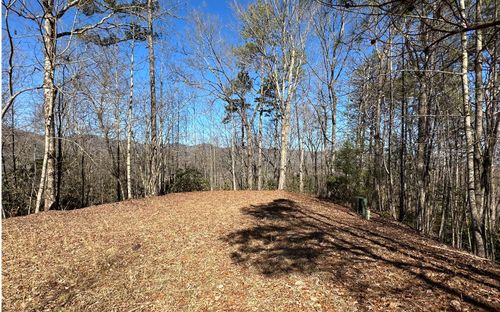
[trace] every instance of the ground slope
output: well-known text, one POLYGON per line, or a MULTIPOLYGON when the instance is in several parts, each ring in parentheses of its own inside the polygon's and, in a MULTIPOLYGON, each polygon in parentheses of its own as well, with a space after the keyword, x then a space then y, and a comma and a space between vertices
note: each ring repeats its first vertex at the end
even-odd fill
POLYGON ((500 266, 448 248, 418 236, 410 229, 377 217, 370 221, 364 220, 347 209, 306 196, 281 192, 243 192, 210 192, 179 194, 93 207, 70 212, 51 212, 3 221, 3 311, 42 310, 101 311, 389 311, 500 310, 500 266))

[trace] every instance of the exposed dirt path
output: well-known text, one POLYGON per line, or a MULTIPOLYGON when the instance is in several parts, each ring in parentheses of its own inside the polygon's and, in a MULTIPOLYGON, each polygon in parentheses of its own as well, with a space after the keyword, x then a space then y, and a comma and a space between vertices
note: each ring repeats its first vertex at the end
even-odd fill
POLYGON ((281 192, 211 192, 178 194, 93 207, 70 212, 51 212, 3 221, 3 311, 67 310, 76 311, 387 311, 500 310, 500 266, 451 249, 417 235, 412 230, 381 218, 365 221, 347 209, 306 196, 281 192))

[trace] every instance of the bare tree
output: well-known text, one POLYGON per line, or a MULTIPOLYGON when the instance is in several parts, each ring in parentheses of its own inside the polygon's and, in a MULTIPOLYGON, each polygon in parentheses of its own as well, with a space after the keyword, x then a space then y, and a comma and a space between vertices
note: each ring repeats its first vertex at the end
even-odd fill
POLYGON ((285 187, 290 129, 291 108, 294 102, 294 98, 301 76, 302 66, 305 62, 305 45, 310 21, 307 14, 307 8, 292 0, 268 0, 252 5, 244 12, 240 10, 240 16, 243 22, 243 35, 249 42, 249 48, 253 53, 262 56, 266 69, 274 85, 277 97, 277 107, 280 113, 281 133, 281 144, 278 189, 282 191, 285 187))

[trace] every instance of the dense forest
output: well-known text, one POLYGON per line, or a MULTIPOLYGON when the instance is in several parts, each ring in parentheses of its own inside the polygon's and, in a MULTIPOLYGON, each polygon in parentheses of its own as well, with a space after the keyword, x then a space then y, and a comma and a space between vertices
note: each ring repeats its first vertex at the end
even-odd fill
POLYGON ((74 209, 103 203, 176 192, 206 190, 256 190, 275 189, 310 193, 348 205, 354 195, 365 196, 374 212, 406 223, 425 235, 492 260, 500 247, 500 156, 498 144, 500 125, 500 2, 496 0, 372 0, 261 0, 232 2, 225 15, 213 14, 208 4, 170 0, 3 0, 2 45, 2 216, 12 217, 56 209, 74 209))

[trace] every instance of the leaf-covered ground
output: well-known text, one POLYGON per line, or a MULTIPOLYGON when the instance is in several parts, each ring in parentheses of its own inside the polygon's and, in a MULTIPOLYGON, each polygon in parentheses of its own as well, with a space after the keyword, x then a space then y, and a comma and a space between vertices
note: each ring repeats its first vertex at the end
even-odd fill
POLYGON ((457 311, 500 310, 500 266, 454 250, 419 236, 411 229, 378 217, 368 222, 347 209, 306 196, 281 192, 241 192, 187 193, 105 205, 68 212, 51 212, 3 221, 2 274, 4 311, 38 311, 42 310, 89 311, 403 311, 457 311))

